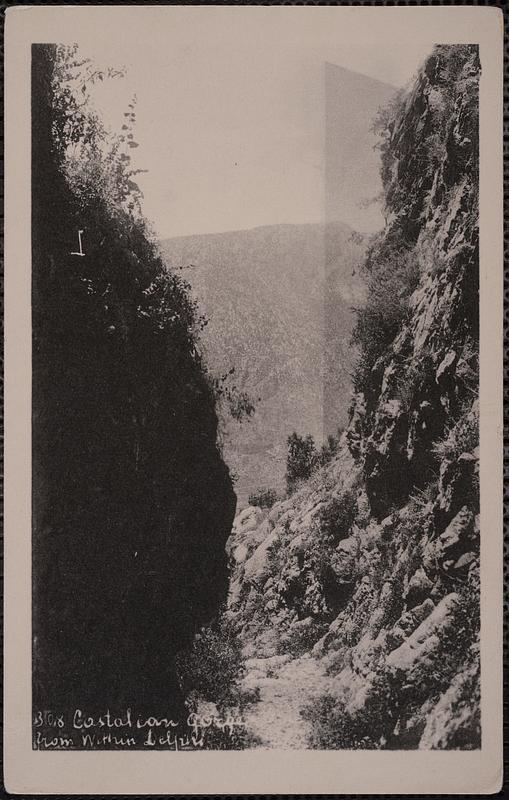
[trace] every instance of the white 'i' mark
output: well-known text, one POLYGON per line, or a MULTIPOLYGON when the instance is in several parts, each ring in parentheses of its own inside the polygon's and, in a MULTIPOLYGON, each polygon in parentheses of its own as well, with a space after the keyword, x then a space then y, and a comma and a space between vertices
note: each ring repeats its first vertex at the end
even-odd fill
POLYGON ((71 255, 84 256, 85 256, 85 254, 82 249, 82 241, 81 236, 83 232, 83 230, 78 230, 79 244, 79 252, 71 252, 71 255))

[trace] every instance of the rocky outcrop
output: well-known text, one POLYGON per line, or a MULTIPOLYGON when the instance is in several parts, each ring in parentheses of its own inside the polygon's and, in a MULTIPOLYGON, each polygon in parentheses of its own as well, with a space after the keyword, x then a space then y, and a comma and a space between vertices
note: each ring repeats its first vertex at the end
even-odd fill
POLYGON ((236 555, 229 612, 250 654, 256 656, 310 652, 325 665, 333 681, 326 698, 305 714, 314 721, 313 746, 391 748, 480 748, 479 693, 479 598, 478 353, 478 54, 475 46, 437 46, 419 74, 413 87, 395 103, 386 131, 383 177, 389 215, 389 224, 368 255, 368 272, 376 276, 377 260, 389 265, 404 256, 414 269, 415 285, 382 353, 365 369, 361 390, 353 398, 349 423, 335 457, 295 493, 266 512, 246 510, 246 518, 257 519, 251 530, 236 523, 230 548, 236 555), (345 513, 353 500, 354 515, 345 513))

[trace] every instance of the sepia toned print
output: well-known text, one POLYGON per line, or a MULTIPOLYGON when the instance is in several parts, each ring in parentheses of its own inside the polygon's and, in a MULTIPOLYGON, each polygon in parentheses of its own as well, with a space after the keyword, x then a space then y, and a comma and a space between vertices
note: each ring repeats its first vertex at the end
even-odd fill
POLYGON ((32 46, 33 410, 34 748, 298 748, 341 749, 478 748, 481 744, 479 667, 478 290, 478 124, 479 54, 476 45, 436 45, 401 90, 328 64, 325 95, 327 216, 325 224, 282 225, 157 241, 143 216, 143 197, 130 156, 136 147, 136 102, 128 103, 120 132, 109 132, 92 106, 94 84, 123 77, 119 69, 100 70, 74 46, 32 46), (355 230, 342 219, 343 182, 360 225, 375 230, 355 230), (342 105, 350 85, 360 100, 342 105))
POLYGON ((413 18, 393 8, 394 32, 364 28, 355 9, 121 8, 126 25, 122 41, 72 21, 115 17, 115 9, 64 9, 62 35, 44 14, 29 19, 16 56, 24 76, 26 194, 31 206, 19 276, 29 316, 19 302, 29 392, 19 406, 29 435, 18 451, 26 456, 26 478, 18 477, 30 515, 11 539, 12 515, 7 504, 7 542, 24 552, 30 581, 6 587, 7 639, 13 642, 12 601, 17 596, 24 653, 16 679, 8 656, 6 752, 11 784, 23 791, 127 792, 150 793, 416 791, 412 775, 425 775, 425 791, 488 791, 497 784, 497 566, 497 467, 495 463, 497 395, 485 387, 499 350, 487 342, 502 318, 487 315, 486 299, 497 283, 496 207, 487 188, 498 148, 486 149, 496 60, 487 47, 492 16, 474 38, 467 23, 439 25, 439 9, 412 40, 413 18))

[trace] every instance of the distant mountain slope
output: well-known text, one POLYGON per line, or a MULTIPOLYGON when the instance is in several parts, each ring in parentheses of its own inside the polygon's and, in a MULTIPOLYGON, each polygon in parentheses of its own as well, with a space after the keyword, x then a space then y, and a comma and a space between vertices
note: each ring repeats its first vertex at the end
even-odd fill
POLYGON ((231 419, 225 432, 225 454, 239 476, 237 490, 241 505, 250 492, 262 486, 282 486, 284 480, 286 436, 294 430, 311 433, 320 441, 327 432, 346 420, 346 399, 349 393, 352 353, 349 343, 352 320, 350 306, 363 301, 362 283, 356 271, 365 251, 364 239, 340 222, 326 225, 318 224, 266 226, 250 230, 174 238, 161 243, 161 249, 168 266, 183 269, 183 274, 191 284, 209 321, 203 335, 203 344, 208 363, 215 374, 222 375, 235 366, 234 381, 239 391, 246 391, 256 403, 256 414, 241 424, 231 419))

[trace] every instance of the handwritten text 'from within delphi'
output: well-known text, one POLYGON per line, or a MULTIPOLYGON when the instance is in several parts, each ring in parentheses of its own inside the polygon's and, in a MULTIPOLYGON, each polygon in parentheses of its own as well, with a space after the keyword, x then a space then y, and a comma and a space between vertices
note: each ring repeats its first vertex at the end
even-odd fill
POLYGON ((109 709, 99 715, 91 715, 80 709, 75 709, 69 716, 48 711, 37 711, 34 715, 33 725, 34 731, 33 747, 37 750, 86 748, 93 749, 106 747, 125 748, 155 747, 172 749, 176 751, 203 748, 207 732, 214 728, 229 737, 233 737, 235 730, 244 727, 244 721, 233 713, 229 713, 222 717, 214 715, 201 715, 197 713, 190 713, 184 724, 169 717, 134 715, 129 707, 122 714, 114 715, 109 709))

